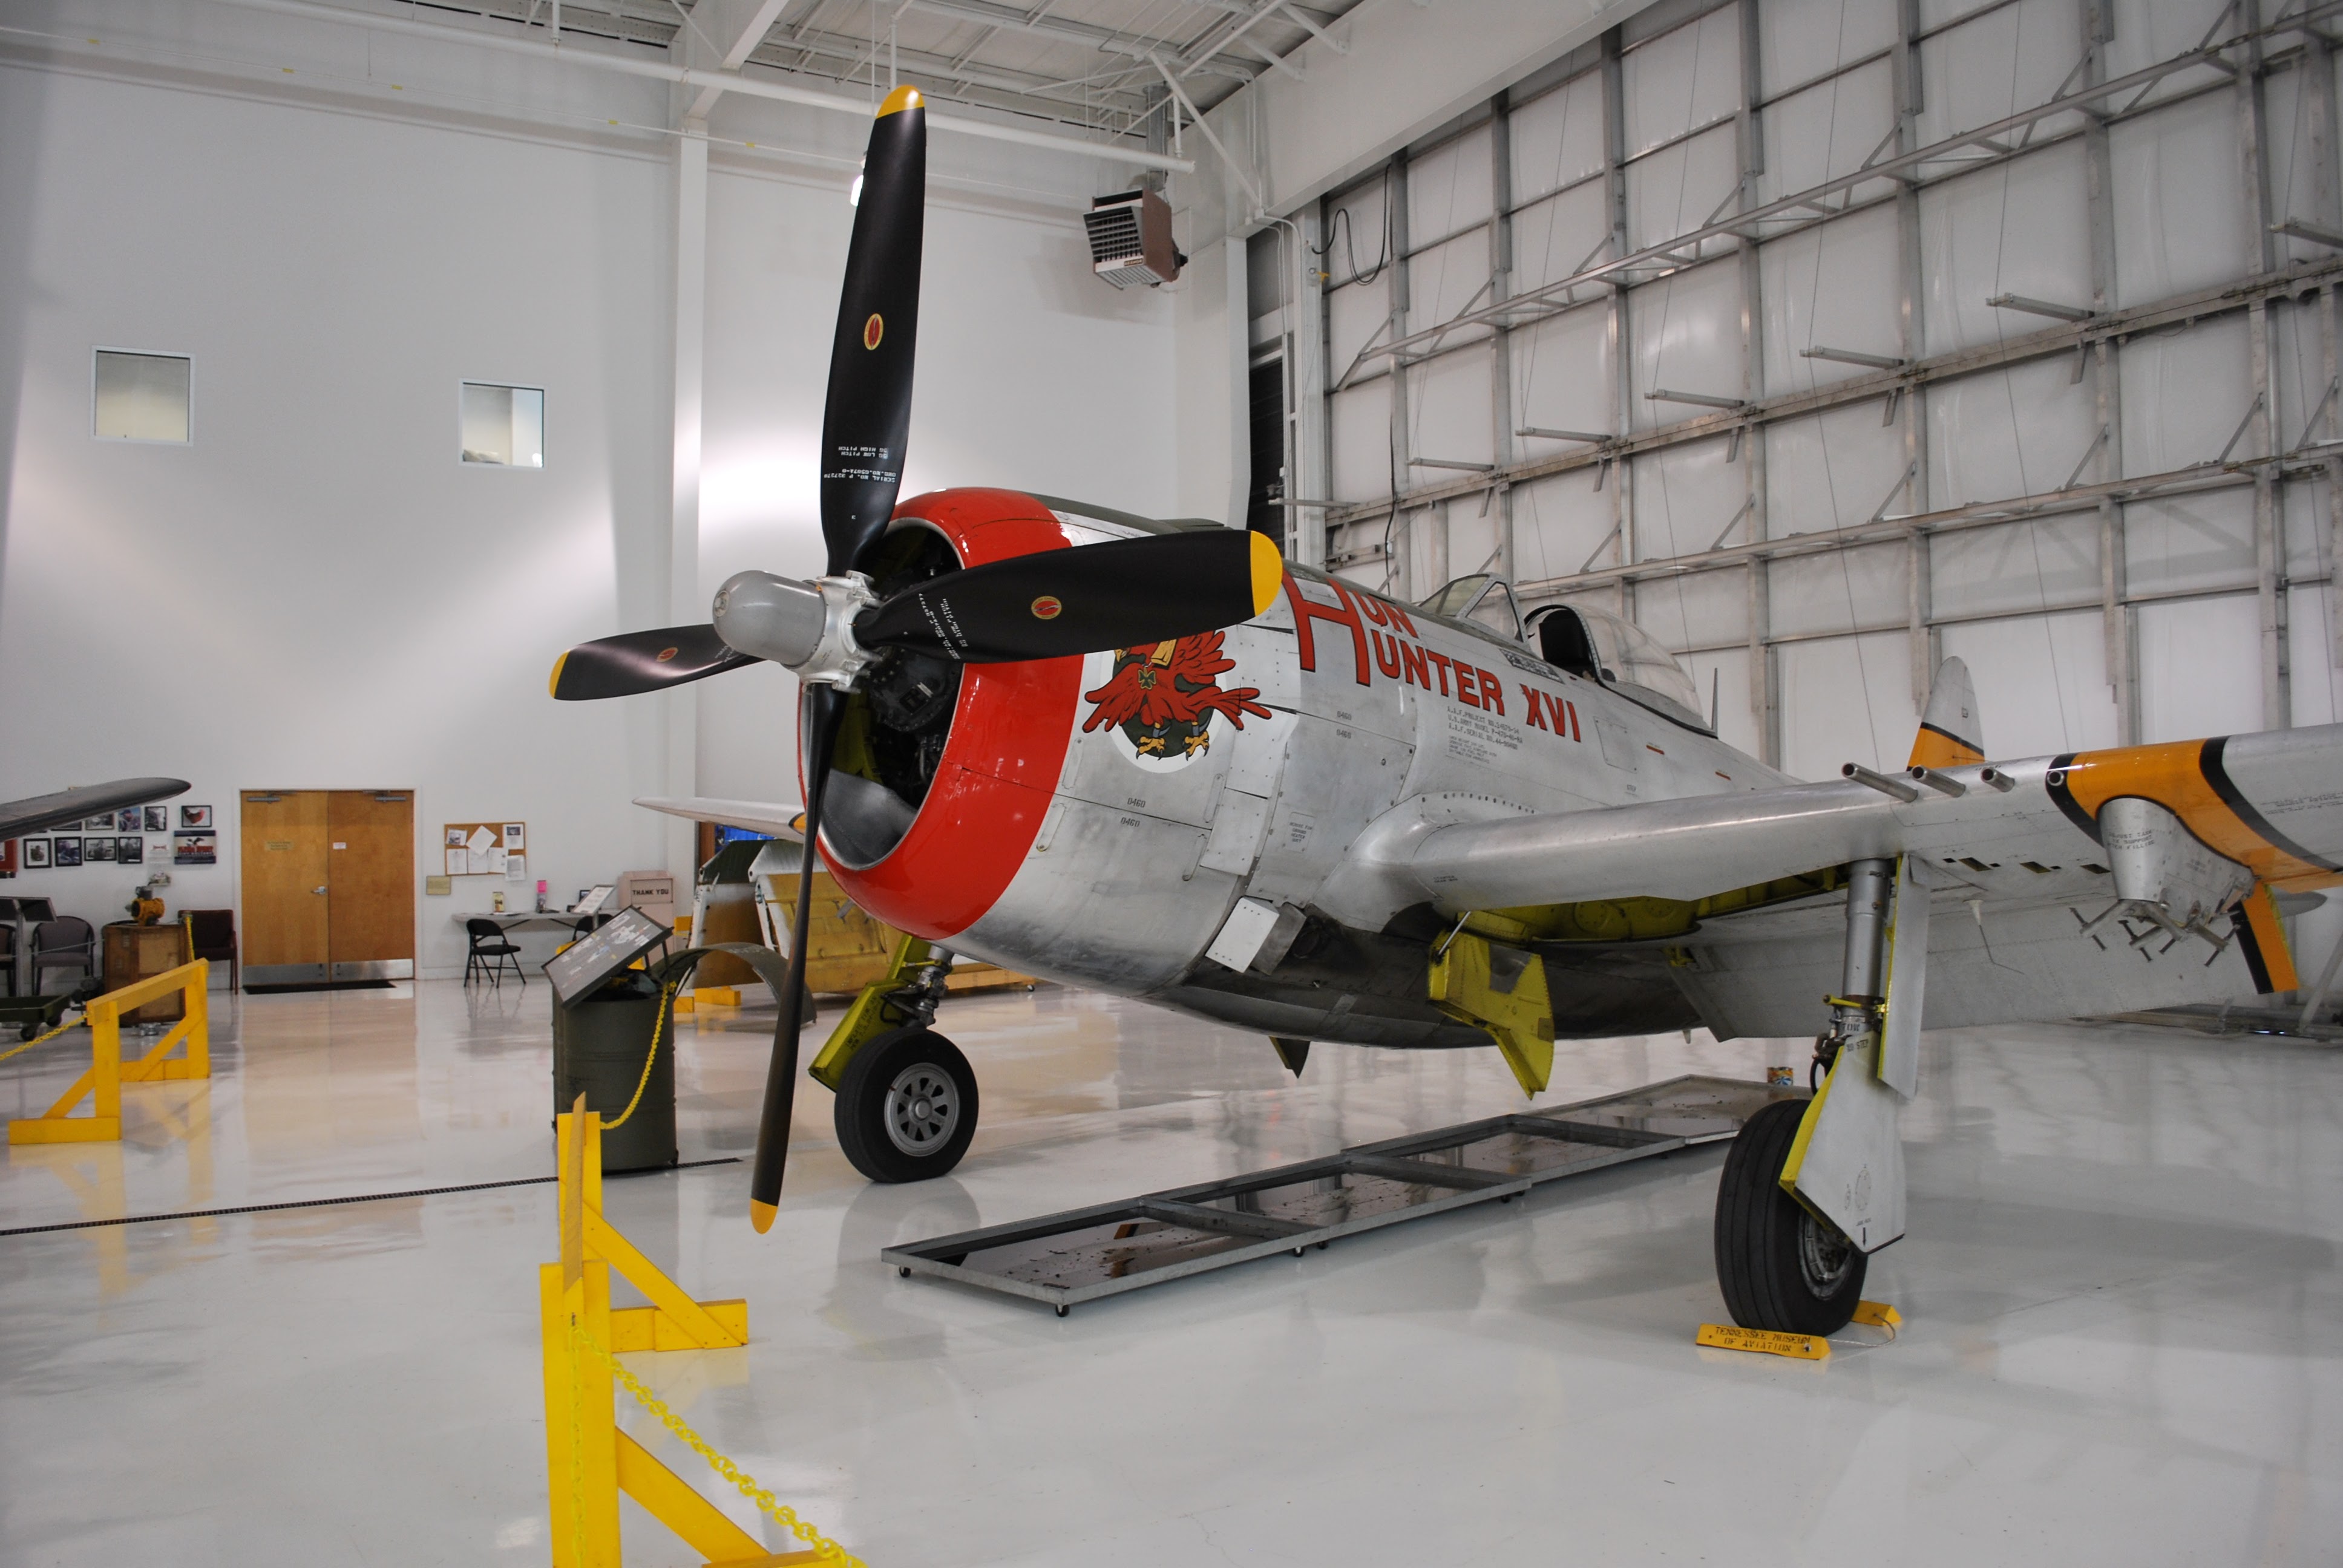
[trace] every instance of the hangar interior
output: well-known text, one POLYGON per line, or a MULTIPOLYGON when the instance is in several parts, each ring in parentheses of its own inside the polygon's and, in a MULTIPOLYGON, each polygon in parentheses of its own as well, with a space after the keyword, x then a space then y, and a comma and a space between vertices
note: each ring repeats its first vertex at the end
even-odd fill
MULTIPOLYGON (((1291 558, 1403 607, 1487 573, 1505 589, 1450 605, 1503 638, 1550 605, 1615 615, 1664 649, 1717 740, 1801 781, 1902 767, 1945 659, 1966 667, 1985 758, 2037 759, 2338 724, 2343 673, 2343 164, 2336 142, 2343 8, 2300 0, 914 0, 23 1, 0 25, 0 796, 161 773, 186 792, 15 843, 0 894, 112 931, 126 904, 235 913, 246 975, 208 974, 209 1078, 125 1083, 116 1140, 12 1143, 0 1171, 0 1562, 704 1562, 634 1500, 617 1504, 622 1557, 568 1554, 534 1268, 567 1255, 550 1114, 558 915, 608 883, 669 877, 670 924, 718 844, 636 799, 801 799, 799 678, 771 667, 593 705, 543 695, 560 650, 633 628, 699 623, 736 572, 822 576, 825 375, 875 113, 908 83, 929 106, 917 374, 901 493, 973 486, 1256 532, 1291 558), (1175 276, 1108 281, 1086 216, 1140 190, 1169 206, 1175 276), (468 922, 547 911, 490 980, 468 922), (272 862, 312 796, 318 885, 272 862), (362 883, 331 857, 383 834, 390 869, 362 883), (399 808, 394 828, 345 827, 327 800, 399 808)), ((2343 1385, 2326 1344, 2343 1308, 2336 897, 2277 895, 2294 983, 2178 1013, 1930 1030, 1901 1121, 1912 1221, 1865 1287, 1904 1319, 1813 1362, 1694 1346, 1720 1304, 1709 1228, 1726 1151, 1694 1146, 1526 1195, 1059 1312, 901 1272, 880 1251, 1697 1074, 1762 1083, 1812 1040, 1668 1027, 1564 1041, 1528 1101, 1497 1051, 1302 1043, 1055 979, 1047 958, 941 1008, 983 1091, 984 1122, 949 1175, 871 1182, 841 1146, 827 1087, 797 1093, 777 1222, 747 1222, 778 993, 741 969, 734 1001, 673 1015, 674 1169, 610 1181, 608 1218, 690 1294, 747 1301, 747 1345, 625 1358, 669 1412, 869 1563, 1537 1561, 1566 1536, 1604 1560, 2326 1562, 2343 1532, 2343 1385)), ((621 1391, 617 1425, 776 1554, 798 1543, 621 1391)), ((91 1061, 89 1030, 0 1061, 11 1123, 39 1120, 91 1061)), ((1179 868, 1092 889, 1141 926, 1179 868)), ((852 1000, 821 987, 808 1059, 852 1000)))

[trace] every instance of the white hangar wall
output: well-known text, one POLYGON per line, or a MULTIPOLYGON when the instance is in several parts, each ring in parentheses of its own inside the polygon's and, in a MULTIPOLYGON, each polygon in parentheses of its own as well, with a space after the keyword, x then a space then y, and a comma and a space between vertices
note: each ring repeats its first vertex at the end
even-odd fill
MULTIPOLYGON (((416 790, 418 878, 435 869, 441 821, 513 817, 530 823, 531 872, 560 896, 632 867, 690 868, 665 821, 628 803, 658 791, 792 799, 790 680, 750 670, 660 699, 556 706, 544 692, 553 655, 576 640, 662 623, 741 567, 819 570, 813 462, 860 124, 768 103, 719 104, 708 186, 704 409, 694 583, 672 584, 678 152, 664 87, 200 4, 165 14, 109 3, 47 7, 35 31, 105 42, 0 46, 0 799, 135 773, 183 776, 217 815, 220 864, 173 870, 173 908, 236 904, 241 789, 399 787, 416 790), (90 432, 95 347, 192 355, 194 440, 185 447, 95 440, 90 432), (546 388, 546 467, 524 471, 458 462, 457 384, 468 377, 546 388)), ((1117 294, 1089 277, 1078 210, 1124 173, 1037 150, 937 141, 910 484, 1005 483, 1158 511, 1173 507, 1171 302, 1117 294)), ((20 875, 8 891, 47 894, 95 923, 116 917, 146 868, 86 867, 20 875)), ((486 907, 501 883, 465 878, 451 898, 417 898, 423 972, 456 973, 463 948, 451 913, 486 907)))
MULTIPOLYGON (((2343 277, 2333 44, 2207 0, 1958 0, 1842 5, 1835 0, 1671 0, 1532 72, 1253 236, 1253 362, 1289 357, 1288 496, 1332 505, 1299 511, 1296 549, 1411 598, 1475 569, 1510 572, 1534 604, 1584 597, 1634 616, 1719 693, 1724 735, 1805 777, 1902 760, 1935 661, 1959 653, 1976 676, 1989 749, 2005 757, 2332 720, 2338 713, 2334 568, 2343 401, 2336 397, 2335 289, 2343 277), (2045 115, 2040 105, 2136 75, 2126 90, 2045 115), (2237 73, 2184 59, 2209 36, 2237 73)), ((1242 128, 1242 103, 1212 118, 1242 128)))

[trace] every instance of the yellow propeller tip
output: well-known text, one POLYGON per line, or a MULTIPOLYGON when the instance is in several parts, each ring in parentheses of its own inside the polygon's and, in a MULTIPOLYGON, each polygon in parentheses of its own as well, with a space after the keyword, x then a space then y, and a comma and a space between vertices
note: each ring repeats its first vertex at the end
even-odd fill
POLYGON ((916 88, 907 84, 895 88, 883 102, 875 117, 882 118, 906 109, 924 106, 924 98, 916 88))
POLYGON ((558 689, 562 673, 568 655, 566 650, 558 657, 548 681, 548 694, 558 699, 559 695, 558 689))
POLYGON ((778 1212, 777 1205, 751 1199, 751 1222, 757 1233, 765 1234, 770 1230, 778 1212))
POLYGON ((1254 615, 1264 613, 1275 599, 1282 587, 1284 574, 1284 562, 1280 551, 1265 534, 1254 530, 1251 534, 1251 581, 1254 615))

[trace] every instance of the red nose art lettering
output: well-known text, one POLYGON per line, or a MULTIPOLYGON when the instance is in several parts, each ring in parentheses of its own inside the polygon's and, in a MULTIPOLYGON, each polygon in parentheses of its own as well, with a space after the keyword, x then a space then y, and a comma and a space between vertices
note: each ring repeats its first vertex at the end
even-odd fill
POLYGON ((1103 727, 1120 729, 1141 756, 1170 758, 1208 751, 1210 717, 1217 712, 1241 729, 1246 712, 1267 718, 1270 710, 1253 701, 1259 689, 1220 689, 1216 677, 1235 667, 1222 652, 1225 634, 1215 631, 1176 640, 1116 650, 1113 673, 1106 683, 1083 694, 1094 709, 1082 727, 1085 734, 1103 727))

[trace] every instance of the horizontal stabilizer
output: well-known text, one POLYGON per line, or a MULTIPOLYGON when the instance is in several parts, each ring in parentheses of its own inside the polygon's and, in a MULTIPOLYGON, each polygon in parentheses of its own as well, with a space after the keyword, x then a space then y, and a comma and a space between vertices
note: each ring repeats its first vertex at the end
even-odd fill
POLYGON ((802 842, 802 806, 792 804, 701 798, 645 797, 633 799, 636 805, 672 816, 769 834, 789 842, 802 842))

